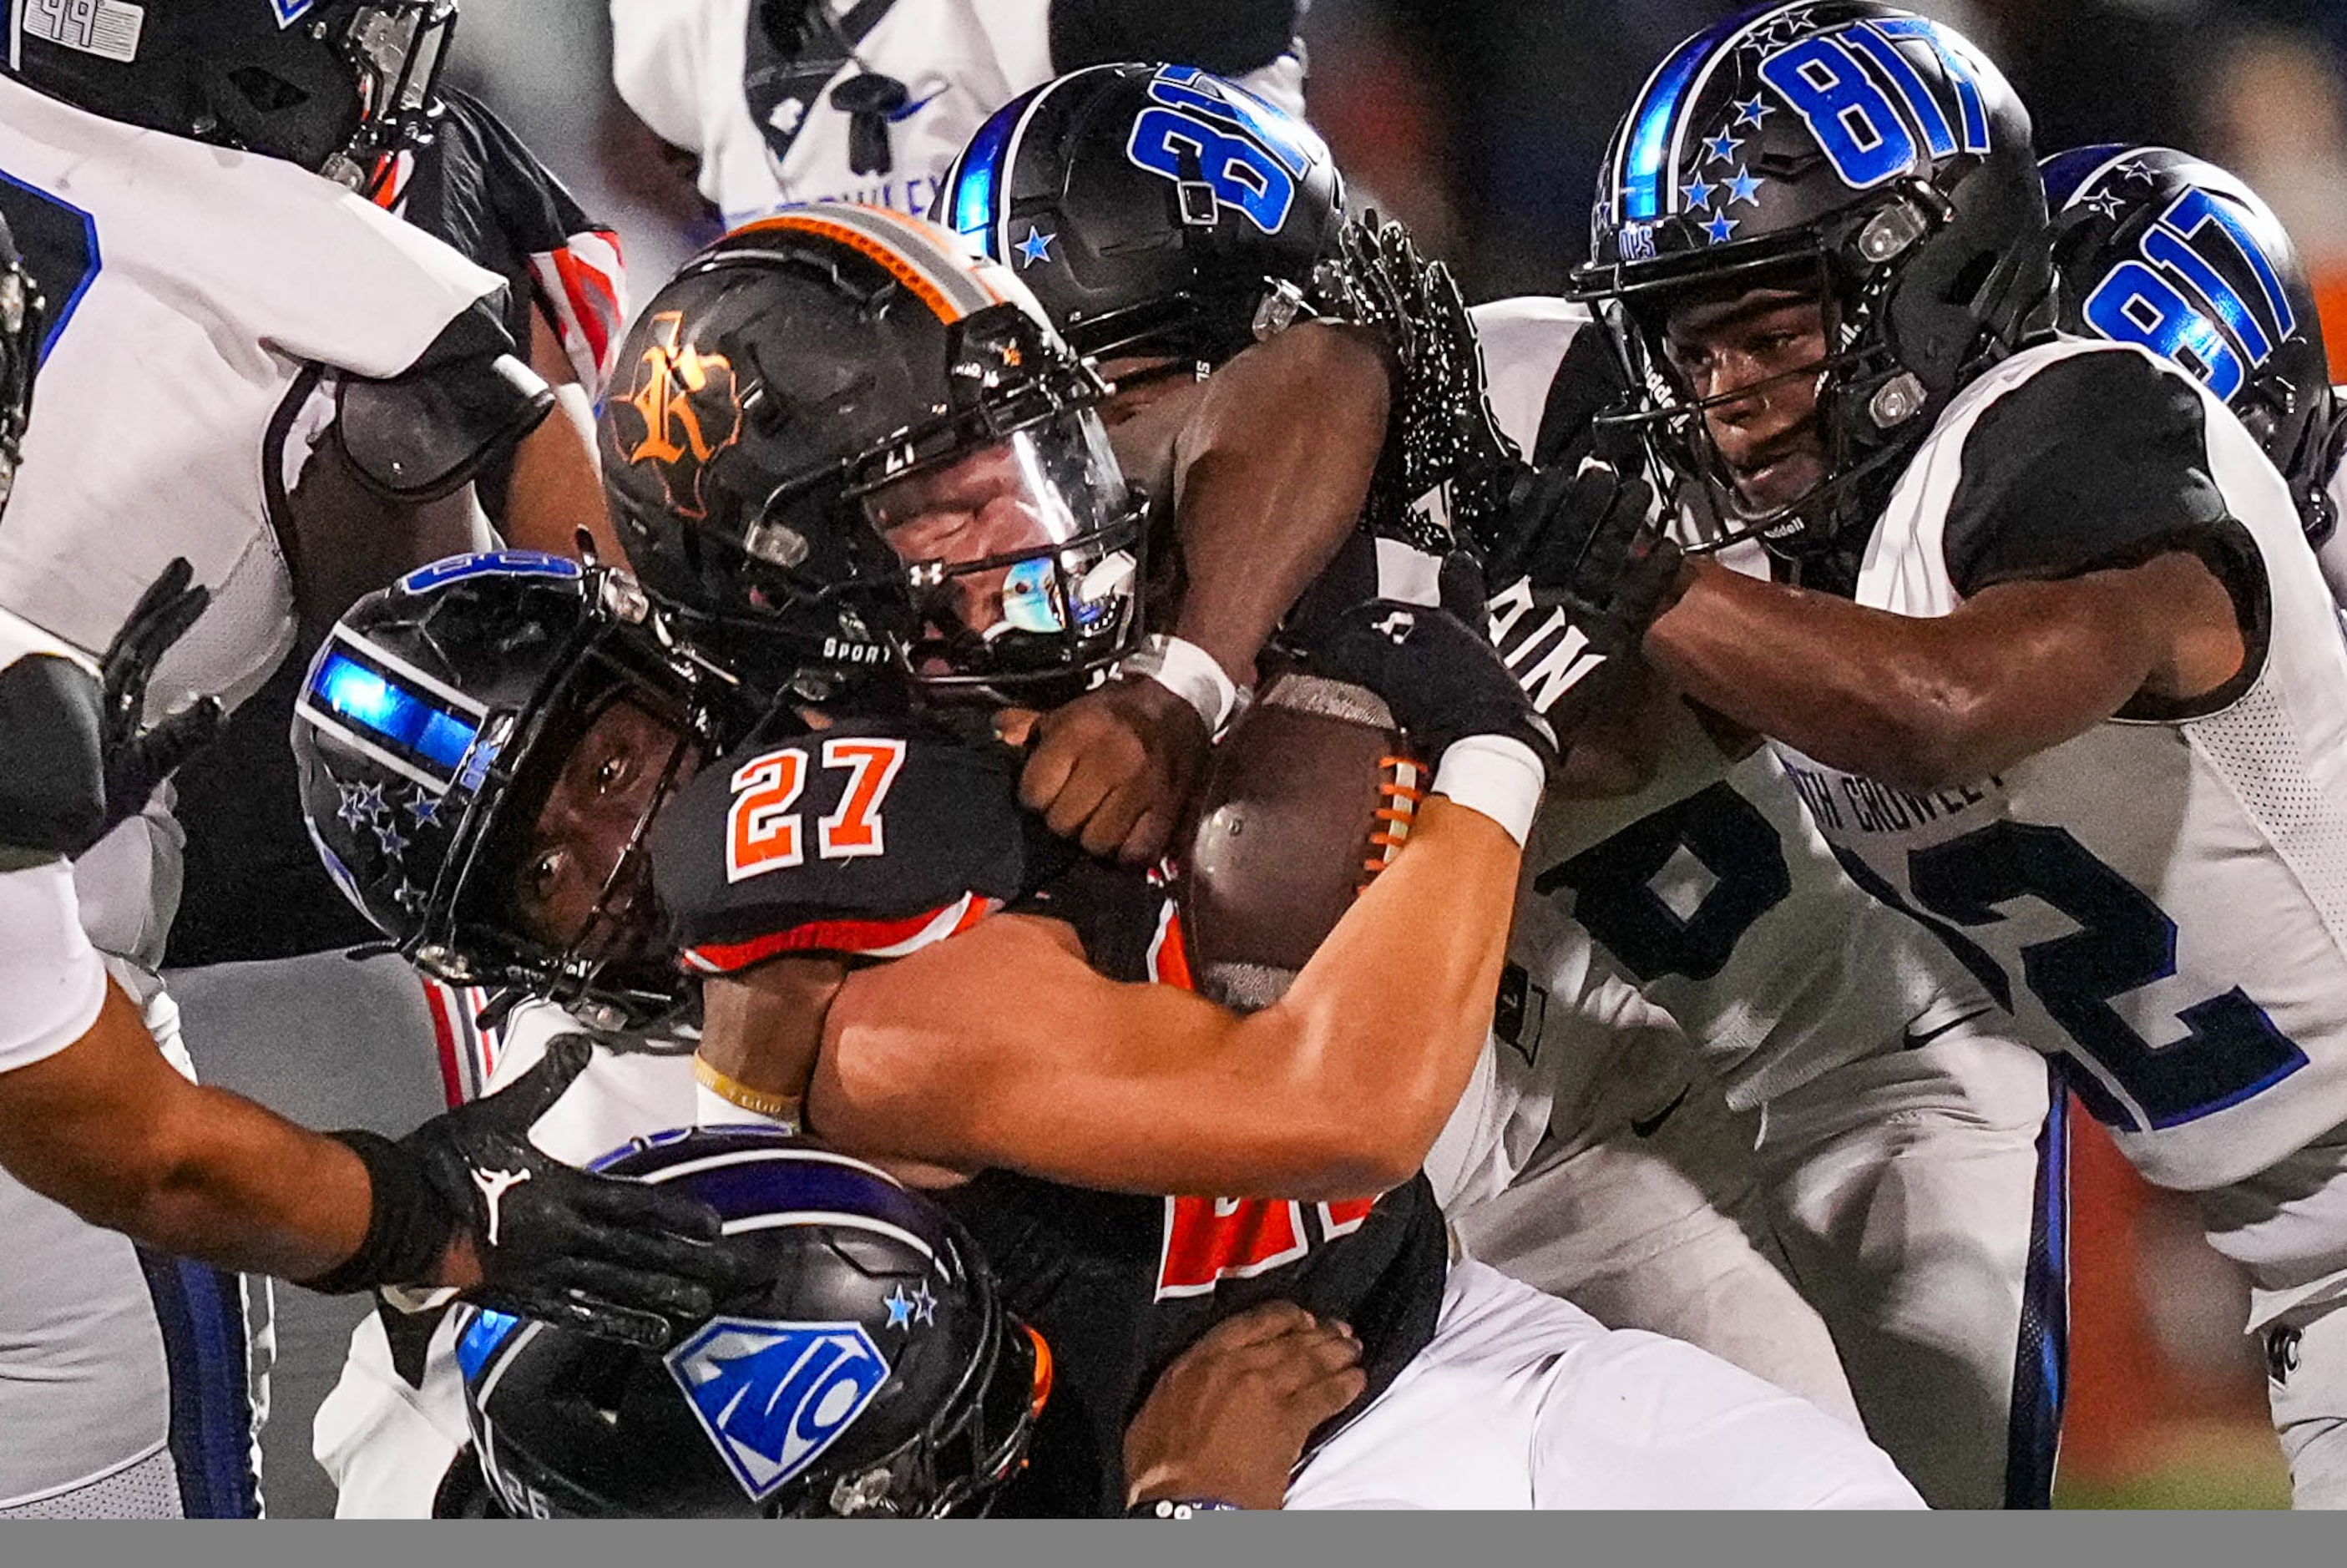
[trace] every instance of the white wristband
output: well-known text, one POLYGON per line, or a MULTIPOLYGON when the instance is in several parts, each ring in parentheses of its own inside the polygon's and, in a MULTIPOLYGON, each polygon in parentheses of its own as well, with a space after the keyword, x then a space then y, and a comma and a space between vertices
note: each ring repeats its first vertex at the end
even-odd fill
POLYGON ((1440 757, 1431 791, 1492 819, 1510 834, 1521 849, 1525 844, 1546 787, 1546 772, 1539 756, 1522 742, 1502 734, 1471 734, 1447 747, 1440 757))
POLYGON ((1240 690, 1214 658, 1194 643, 1167 634, 1153 633, 1144 638, 1142 647, 1125 657, 1119 665, 1119 674, 1151 679, 1184 701, 1197 712, 1212 735, 1219 737, 1241 707, 1240 690))
POLYGON ((69 866, 61 860, 0 875, 0 994, 8 1003, 0 1013, 0 1072, 21 1068, 60 1052, 78 1040, 96 1022, 107 991, 107 974, 81 924, 69 866))

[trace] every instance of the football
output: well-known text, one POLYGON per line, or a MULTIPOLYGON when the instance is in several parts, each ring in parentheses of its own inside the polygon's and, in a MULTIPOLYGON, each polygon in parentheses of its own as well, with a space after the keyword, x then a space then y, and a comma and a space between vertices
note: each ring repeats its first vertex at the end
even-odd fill
POLYGON ((1361 687, 1297 671, 1277 676, 1215 751, 1201 795, 1184 880, 1182 914, 1194 979, 1202 993, 1236 1009, 1255 1009, 1277 999, 1356 898, 1405 841, 1427 774, 1407 748, 1383 700, 1361 687))

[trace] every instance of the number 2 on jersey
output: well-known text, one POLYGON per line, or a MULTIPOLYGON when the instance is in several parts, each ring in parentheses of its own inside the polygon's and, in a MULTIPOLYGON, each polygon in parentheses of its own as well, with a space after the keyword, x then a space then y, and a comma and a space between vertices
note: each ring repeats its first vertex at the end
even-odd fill
MULTIPOLYGON (((803 863, 805 857, 804 814, 794 809, 809 783, 810 759, 805 747, 789 746, 764 753, 737 767, 730 782, 733 799, 728 814, 727 876, 732 883, 803 863)), ((847 774, 835 808, 815 823, 815 853, 822 859, 847 859, 885 854, 886 842, 882 806, 905 758, 905 743, 890 738, 851 737, 824 740, 818 749, 822 769, 847 774)))

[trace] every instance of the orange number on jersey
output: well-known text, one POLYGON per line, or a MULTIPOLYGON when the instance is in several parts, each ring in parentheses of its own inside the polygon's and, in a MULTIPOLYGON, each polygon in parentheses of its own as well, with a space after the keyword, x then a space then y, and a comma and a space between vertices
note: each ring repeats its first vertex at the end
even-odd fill
POLYGON ((1210 1293, 1221 1278, 1252 1276, 1303 1257, 1308 1249, 1299 1205, 1294 1202, 1252 1199, 1168 1197, 1163 1255, 1154 1298, 1210 1293))
POLYGON ((885 831, 879 810, 905 759, 905 742, 887 738, 825 740, 821 755, 825 769, 848 769, 851 775, 837 809, 818 823, 818 855, 825 858, 845 858, 882 855, 885 851, 885 831))
POLYGON ((794 747, 762 754, 737 769, 730 783, 735 796, 728 815, 727 871, 729 883, 803 862, 800 816, 789 810, 804 789, 806 753, 794 747))

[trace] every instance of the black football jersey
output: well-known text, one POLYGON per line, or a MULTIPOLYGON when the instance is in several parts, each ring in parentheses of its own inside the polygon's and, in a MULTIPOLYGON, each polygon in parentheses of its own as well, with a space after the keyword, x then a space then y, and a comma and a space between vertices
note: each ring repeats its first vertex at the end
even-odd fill
MULTIPOLYGON (((690 963, 707 973, 736 970, 791 951, 832 951, 885 959, 940 940, 1000 907, 1064 919, 1079 932, 1093 967, 1116 979, 1188 985, 1188 967, 1170 891, 1154 878, 1074 856, 1017 804, 1018 753, 901 720, 857 723, 747 750, 700 774, 664 811, 651 840, 655 881, 690 963)), ((1051 1344, 1057 1377, 1030 1467, 1000 1511, 1064 1515, 1122 1511, 1122 1432, 1160 1369, 1214 1323, 1268 1299, 1288 1299, 1349 1324, 1362 1338, 1371 1400, 1432 1337, 1447 1270, 1447 1236, 1423 1176, 1383 1195, 1337 1203, 1096 1193, 994 1170, 940 1197, 971 1231, 1001 1278, 1006 1303, 1051 1344)))

